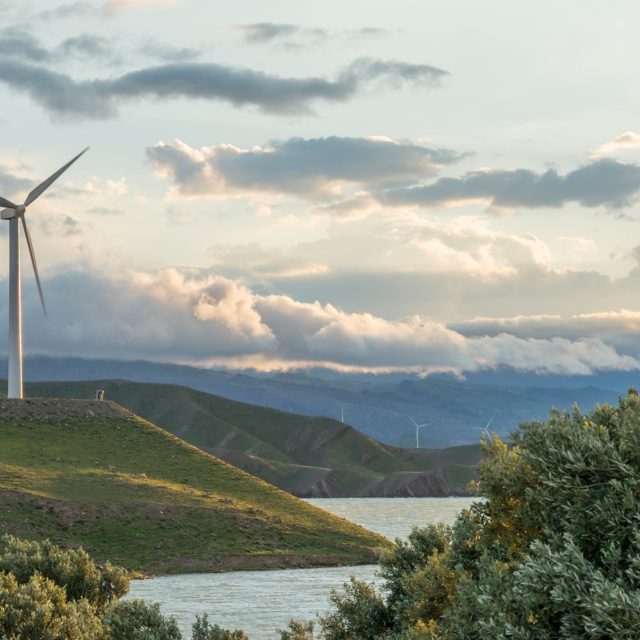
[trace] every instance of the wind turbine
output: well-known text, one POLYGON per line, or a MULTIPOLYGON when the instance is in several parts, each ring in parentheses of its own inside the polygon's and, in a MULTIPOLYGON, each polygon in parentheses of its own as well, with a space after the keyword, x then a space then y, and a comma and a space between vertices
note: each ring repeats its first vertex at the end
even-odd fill
POLYGON ((424 427, 428 426, 432 423, 417 424, 417 422, 410 416, 406 416, 409 417, 409 418, 416 428, 416 449, 420 448, 419 447, 419 430, 424 427))
POLYGON ((489 426, 491 425, 495 416, 495 415, 490 418, 490 419, 485 426, 483 430, 483 435, 487 437, 487 439, 491 439, 491 437, 488 431, 489 426))
POLYGON ((0 213, 0 219, 10 221, 9 281, 9 333, 8 356, 8 398, 22 399, 23 395, 22 364, 22 324, 21 299, 20 244, 20 233, 19 220, 21 221, 30 255, 39 294, 43 309, 46 317, 46 310, 33 246, 25 217, 26 209, 54 183, 75 161, 87 151, 88 147, 80 153, 30 192, 23 204, 17 205, 4 197, 0 197, 0 206, 5 207, 0 213))

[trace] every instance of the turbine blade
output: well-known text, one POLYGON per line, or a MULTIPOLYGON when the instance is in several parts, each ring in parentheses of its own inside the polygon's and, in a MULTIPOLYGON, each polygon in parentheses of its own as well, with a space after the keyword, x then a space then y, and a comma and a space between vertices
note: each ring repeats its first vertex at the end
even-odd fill
POLYGON ((24 216, 21 217, 26 239, 33 267, 38 290, 43 309, 46 317, 47 313, 42 290, 37 266, 35 254, 32 242, 24 216))
POLYGON ((6 208, 17 209, 17 205, 16 205, 6 198, 0 197, 0 206, 1 206, 6 208))
POLYGON ((78 159, 90 148, 88 147, 81 152, 66 164, 44 181, 30 192, 27 197, 24 204, 26 206, 30 205, 35 200, 48 188, 78 159))

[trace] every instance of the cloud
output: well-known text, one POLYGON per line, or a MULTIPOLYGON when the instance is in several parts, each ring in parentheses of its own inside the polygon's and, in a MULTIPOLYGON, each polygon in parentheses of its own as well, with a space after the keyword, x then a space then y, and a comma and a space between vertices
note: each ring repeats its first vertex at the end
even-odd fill
POLYGON ((302 29, 298 25, 278 23, 260 22, 239 25, 238 28, 242 33, 245 41, 251 43, 259 43, 270 42, 276 39, 289 36, 297 33, 302 29))
POLYGON ((52 9, 47 9, 36 14, 37 18, 47 21, 52 21, 83 16, 90 16, 97 17, 112 16, 130 10, 144 8, 150 8, 154 6, 168 6, 177 4, 180 0, 105 0, 101 5, 84 1, 73 2, 61 5, 52 9))
POLYGON ((200 50, 190 47, 177 47, 173 45, 157 41, 152 39, 147 39, 138 49, 139 52, 150 57, 161 61, 172 62, 184 62, 198 58, 201 54, 200 50))
MULTIPOLYGON (((640 286, 640 268, 633 266, 632 256, 625 256, 625 263, 617 262, 619 268, 626 263, 630 271, 622 277, 611 277, 593 270, 591 261, 582 260, 583 268, 558 266, 557 258, 545 240, 531 233, 506 231, 499 220, 486 216, 435 214, 425 216, 416 211, 379 209, 372 216, 323 221, 326 231, 323 237, 278 248, 271 247, 266 237, 258 252, 253 244, 213 246, 210 251, 212 268, 218 273, 241 279, 260 291, 279 292, 301 301, 330 301, 345 311, 360 313, 367 311, 382 317, 395 318, 418 314, 444 322, 476 317, 509 317, 520 315, 559 314, 565 316, 590 313, 606 309, 632 308, 640 286), (325 265, 322 271, 304 271, 304 266, 314 264, 325 265), (295 264, 300 268, 298 275, 286 275, 295 264)), ((572 245, 560 247, 563 265, 567 253, 574 249, 572 245)), ((555 247, 558 239, 549 238, 555 247)))
POLYGON ((115 56, 115 47, 112 41, 100 36, 85 33, 80 35, 68 38, 61 43, 56 51, 50 54, 50 57, 58 56, 63 57, 73 56, 82 58, 107 59, 113 59, 115 56))
POLYGON ((375 38, 385 36, 389 34, 390 30, 382 28, 376 27, 363 27, 363 28, 348 30, 346 32, 347 35, 354 38, 375 38))
POLYGON ((15 25, 1 30, 0 31, 0 56, 7 56, 14 57, 18 59, 26 59, 33 62, 43 62, 48 60, 50 56, 50 52, 45 48, 41 46, 40 42, 28 31, 22 27, 15 25))
MULTIPOLYGON (((589 208, 601 207, 624 208, 636 201, 640 187, 640 166, 607 158, 598 159, 563 175, 552 168, 541 174, 527 169, 497 170, 484 169, 468 172, 459 177, 442 177, 429 184, 423 184, 425 178, 469 155, 442 148, 434 148, 411 142, 398 142, 384 137, 354 138, 332 136, 313 139, 293 138, 261 147, 241 148, 226 144, 193 148, 179 140, 169 143, 160 142, 147 149, 147 155, 154 162, 159 173, 172 180, 176 192, 183 195, 234 195, 261 192, 327 199, 341 194, 343 185, 351 185, 362 189, 341 200, 320 203, 312 209, 313 213, 344 218, 361 217, 364 213, 397 207, 449 208, 476 201, 493 210, 525 208, 560 208, 574 202, 589 208)), ((405 70, 406 77, 412 77, 412 70, 405 70)))
POLYGON ((34 63, 49 63, 53 64, 66 63, 70 57, 86 60, 91 59, 109 62, 114 65, 121 65, 125 58, 133 53, 164 62, 182 62, 195 59, 202 54, 197 49, 189 47, 178 47, 149 38, 137 45, 129 43, 129 54, 127 54, 127 46, 120 42, 92 33, 83 33, 67 38, 54 48, 47 48, 41 45, 39 39, 19 24, 0 30, 0 57, 16 58, 21 61, 27 60, 34 63))
POLYGON ((600 157, 613 155, 622 151, 636 150, 640 148, 640 135, 632 131, 628 131, 603 144, 593 150, 590 154, 592 158, 600 158, 600 157))
POLYGON ((114 13, 122 12, 134 9, 154 7, 155 6, 166 6, 178 4, 178 0, 106 0, 104 4, 104 8, 107 12, 114 13))
POLYGON ((600 339, 569 340, 564 338, 534 339, 502 334, 492 337, 468 337, 428 318, 415 316, 402 321, 391 321, 365 313, 347 313, 329 304, 299 302, 285 295, 260 295, 238 282, 227 278, 168 269, 154 274, 135 272, 120 276, 101 272, 70 272, 47 278, 44 285, 50 311, 47 323, 39 319, 37 293, 26 287, 25 306, 25 342, 31 353, 140 358, 264 368, 268 369, 321 365, 341 369, 372 371, 468 371, 505 365, 526 371, 584 374, 597 370, 639 368, 638 360, 620 353, 600 339))
POLYGON ((444 166, 459 160, 461 155, 447 149, 433 148, 411 143, 401 143, 385 138, 332 137, 310 139, 296 138, 275 142, 268 146, 243 149, 227 144, 223 144, 193 149, 180 140, 167 144, 160 142, 147 149, 147 153, 159 172, 171 180, 180 194, 187 195, 216 194, 248 194, 259 192, 286 193, 308 198, 335 195, 344 184, 365 185, 371 187, 395 181, 403 181, 430 174, 444 166))
POLYGON ((392 215, 382 212, 380 216, 358 220, 350 219, 329 225, 327 237, 288 247, 267 247, 255 242, 237 245, 215 245, 209 251, 212 263, 218 273, 241 278, 262 290, 276 290, 304 299, 336 300, 343 307, 356 311, 372 310, 387 317, 395 317, 418 312, 442 318, 457 314, 466 301, 473 300, 472 305, 480 306, 516 297, 510 290, 518 290, 531 278, 551 280, 554 274, 550 252, 545 243, 531 234, 511 234, 492 231, 486 219, 469 216, 439 220, 400 213, 392 215), (310 265, 323 265, 323 269, 310 269, 310 265))
POLYGON ((52 20, 62 19, 94 14, 96 10, 95 6, 88 2, 80 1, 57 6, 56 8, 43 11, 37 14, 37 18, 49 21, 52 20))
POLYGON ((176 63, 144 68, 108 80, 87 80, 77 81, 68 75, 17 60, 0 58, 0 82, 26 94, 55 116, 77 117, 104 119, 118 116, 117 105, 119 101, 146 98, 174 98, 181 97, 224 101, 236 106, 254 105, 265 112, 279 115, 309 113, 315 101, 344 102, 350 99, 366 84, 378 80, 396 84, 406 82, 428 86, 435 86, 448 73, 432 66, 370 59, 357 60, 346 68, 333 81, 320 77, 286 78, 248 69, 208 63, 176 63))
POLYGON ((357 192, 352 196, 343 200, 315 206, 311 208, 311 213, 316 215, 329 216, 342 220, 360 218, 366 214, 373 212, 380 212, 381 208, 380 204, 372 195, 367 192, 357 192))
POLYGON ((640 347, 637 337, 640 332, 640 312, 626 309, 612 311, 572 314, 565 316, 554 314, 545 314, 530 316, 517 316, 500 318, 482 317, 450 324, 450 328, 468 337, 495 336, 505 333, 518 337, 536 338, 545 340, 555 337, 573 341, 599 339, 634 357, 640 356, 640 347))
POLYGON ((441 178, 431 184, 406 187, 379 192, 373 195, 383 204, 389 206, 414 206, 427 207, 452 206, 471 201, 481 201, 490 207, 501 208, 557 208, 571 202, 576 202, 585 207, 606 206, 616 208, 627 206, 634 201, 640 188, 640 166, 607 159, 599 159, 562 176, 553 168, 541 174, 525 169, 503 170, 479 170, 470 172, 458 178, 441 178))
POLYGON ((10 197, 19 192, 25 191, 34 186, 33 182, 25 178, 15 175, 12 170, 0 165, 0 194, 4 197, 10 197))
POLYGON ((288 48, 299 48, 313 44, 324 42, 330 39, 343 38, 350 40, 378 38, 389 34, 390 30, 377 27, 366 27, 336 31, 331 31, 318 27, 306 27, 302 25, 287 23, 258 22, 238 25, 237 29, 243 34, 244 41, 250 44, 269 44, 282 40, 282 45, 288 48))

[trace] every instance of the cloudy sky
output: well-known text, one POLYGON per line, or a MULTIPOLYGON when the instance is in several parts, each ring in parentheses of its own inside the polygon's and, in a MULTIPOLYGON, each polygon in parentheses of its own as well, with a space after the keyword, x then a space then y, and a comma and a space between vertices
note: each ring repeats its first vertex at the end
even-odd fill
MULTIPOLYGON (((25 349, 27 353, 148 359, 205 365, 274 369, 318 365, 357 371, 468 371, 507 365, 526 371, 573 373, 640 368, 640 204, 640 93, 637 80, 637 2, 621 0, 613 6, 592 0, 524 4, 492 0, 338 2, 162 0, 96 0, 71 2, 0 0, 0 195, 16 200, 87 145, 92 149, 28 212, 50 314, 42 317, 30 269, 25 261, 25 349)), ((0 227, 5 259, 0 262, 0 333, 6 330, 7 227, 0 227)))

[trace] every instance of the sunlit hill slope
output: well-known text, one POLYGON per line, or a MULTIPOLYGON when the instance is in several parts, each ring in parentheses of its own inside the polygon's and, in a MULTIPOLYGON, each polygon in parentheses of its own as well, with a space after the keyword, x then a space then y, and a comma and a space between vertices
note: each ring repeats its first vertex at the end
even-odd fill
POLYGON ((65 545, 81 544, 101 561, 107 559, 132 569, 153 573, 204 571, 371 562, 383 539, 359 527, 316 508, 225 463, 111 402, 48 400, 0 401, 0 531, 38 539, 46 537, 65 545))

